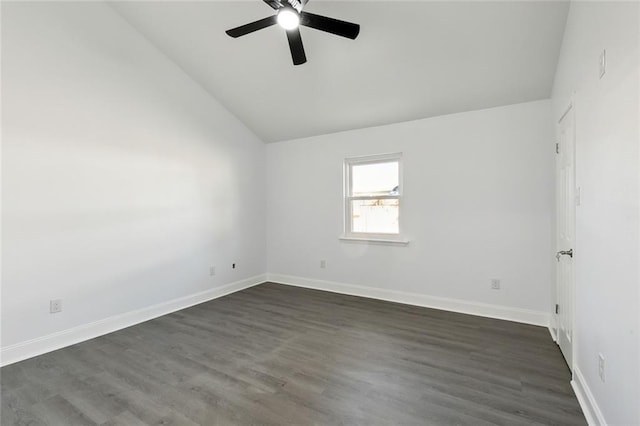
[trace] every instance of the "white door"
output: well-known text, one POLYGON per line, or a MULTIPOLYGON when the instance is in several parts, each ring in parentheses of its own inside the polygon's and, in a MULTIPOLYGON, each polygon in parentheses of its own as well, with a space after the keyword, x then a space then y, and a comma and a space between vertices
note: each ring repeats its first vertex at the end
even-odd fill
POLYGON ((557 262, 556 273, 557 278, 556 311, 556 319, 558 344, 570 369, 572 370, 574 306, 574 278, 573 255, 575 240, 575 210, 576 206, 575 187, 575 141, 574 106, 570 106, 559 122, 558 129, 559 134, 556 161, 557 230, 556 247, 557 252, 556 257, 557 262))

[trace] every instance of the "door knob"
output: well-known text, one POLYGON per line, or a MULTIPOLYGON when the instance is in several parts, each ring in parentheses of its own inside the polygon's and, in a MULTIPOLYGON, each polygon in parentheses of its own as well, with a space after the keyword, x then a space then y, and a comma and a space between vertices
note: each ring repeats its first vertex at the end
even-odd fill
POLYGON ((556 257, 557 261, 561 260, 560 259, 560 256, 565 255, 567 255, 572 258, 573 256, 573 250, 571 249, 567 250, 562 250, 557 252, 556 257))

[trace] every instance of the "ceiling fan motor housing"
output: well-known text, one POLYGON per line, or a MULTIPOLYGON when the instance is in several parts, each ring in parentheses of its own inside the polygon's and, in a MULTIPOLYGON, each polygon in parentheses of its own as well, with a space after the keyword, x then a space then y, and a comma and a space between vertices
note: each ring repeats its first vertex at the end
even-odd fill
POLYGON ((276 10, 287 7, 291 7, 299 13, 301 12, 304 6, 309 0, 262 0, 266 3, 271 7, 276 10))

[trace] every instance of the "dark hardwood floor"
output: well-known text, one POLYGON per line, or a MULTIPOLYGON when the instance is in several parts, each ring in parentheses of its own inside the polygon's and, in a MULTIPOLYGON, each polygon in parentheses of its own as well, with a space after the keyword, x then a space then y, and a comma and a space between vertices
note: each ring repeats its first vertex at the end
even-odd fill
POLYGON ((586 424, 569 382, 569 372, 546 328, 268 283, 261 285, 92 340, 2 368, 2 425, 163 425, 292 424, 361 425, 384 424, 421 425, 553 424, 562 425, 586 424))

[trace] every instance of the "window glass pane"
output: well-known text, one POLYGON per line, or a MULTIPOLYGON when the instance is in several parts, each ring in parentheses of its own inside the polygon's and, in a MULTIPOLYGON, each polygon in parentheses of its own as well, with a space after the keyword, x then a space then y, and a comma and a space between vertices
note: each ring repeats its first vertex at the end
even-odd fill
POLYGON ((352 196, 377 195, 394 195, 398 194, 399 177, 399 163, 396 161, 390 162, 356 165, 352 165, 352 196))
POLYGON ((351 232, 362 233, 399 234, 398 216, 399 208, 399 199, 375 199, 373 200, 351 200, 352 225, 351 232))

